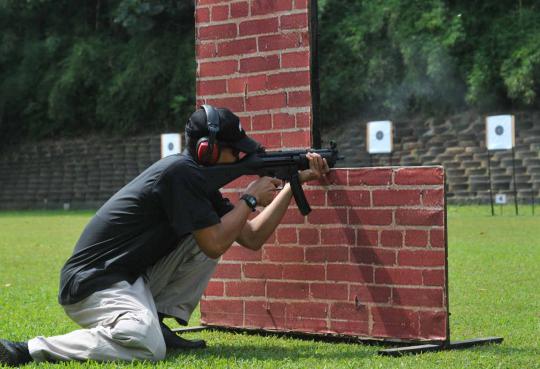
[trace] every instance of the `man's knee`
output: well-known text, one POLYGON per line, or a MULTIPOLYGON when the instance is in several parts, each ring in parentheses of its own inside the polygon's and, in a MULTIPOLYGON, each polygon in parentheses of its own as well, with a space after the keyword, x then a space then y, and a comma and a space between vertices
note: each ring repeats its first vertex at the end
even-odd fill
POLYGON ((140 312, 130 312, 122 315, 117 318, 115 323, 111 330, 111 336, 114 341, 124 347, 133 350, 134 359, 157 361, 165 359, 166 348, 159 324, 159 322, 150 311, 142 311, 140 312))

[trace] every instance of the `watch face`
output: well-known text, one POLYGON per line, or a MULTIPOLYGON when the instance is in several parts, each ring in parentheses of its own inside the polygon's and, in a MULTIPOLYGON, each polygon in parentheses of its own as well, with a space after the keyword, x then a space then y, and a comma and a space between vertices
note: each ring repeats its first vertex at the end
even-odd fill
POLYGON ((256 207, 256 201, 255 197, 251 196, 250 197, 249 195, 248 200, 252 207, 256 207))

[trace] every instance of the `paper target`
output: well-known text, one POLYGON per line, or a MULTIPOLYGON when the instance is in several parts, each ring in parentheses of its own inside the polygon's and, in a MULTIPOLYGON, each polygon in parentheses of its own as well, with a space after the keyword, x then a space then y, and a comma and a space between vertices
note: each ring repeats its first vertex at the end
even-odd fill
POLYGON ((506 194, 497 194, 495 197, 495 203, 498 204, 506 204, 507 202, 507 198, 506 194))
POLYGON ((161 158, 171 155, 177 154, 181 152, 181 135, 176 133, 161 134, 161 158))
POLYGON ((496 116, 488 116, 486 119, 486 145, 488 150, 504 150, 513 149, 515 142, 515 130, 514 115, 498 115, 496 116))
POLYGON ((366 133, 367 140, 366 144, 367 150, 370 154, 387 154, 393 152, 393 138, 392 121, 374 121, 367 123, 367 135, 366 133))

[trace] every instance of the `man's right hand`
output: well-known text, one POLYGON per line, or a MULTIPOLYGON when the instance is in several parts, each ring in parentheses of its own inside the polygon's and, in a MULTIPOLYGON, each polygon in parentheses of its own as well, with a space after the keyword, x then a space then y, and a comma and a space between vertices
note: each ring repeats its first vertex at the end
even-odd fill
POLYGON ((249 194, 253 196, 257 199, 257 204, 264 207, 270 204, 274 198, 277 189, 282 183, 282 181, 278 179, 270 177, 262 177, 254 181, 249 184, 244 193, 249 194))

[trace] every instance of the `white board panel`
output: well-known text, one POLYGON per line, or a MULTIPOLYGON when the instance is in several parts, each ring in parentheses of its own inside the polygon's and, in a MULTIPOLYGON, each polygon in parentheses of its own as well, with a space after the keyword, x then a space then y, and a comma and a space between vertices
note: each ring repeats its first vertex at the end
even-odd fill
POLYGON ((177 133, 167 133, 161 135, 161 158, 171 155, 177 154, 181 152, 181 135, 177 133))
POLYGON ((393 136, 392 121, 374 121, 367 123, 366 143, 367 151, 371 154, 392 153, 393 149, 393 136))
POLYGON ((486 117, 486 145, 488 150, 508 150, 513 148, 515 143, 515 130, 514 115, 498 115, 496 116, 490 116, 486 117))

